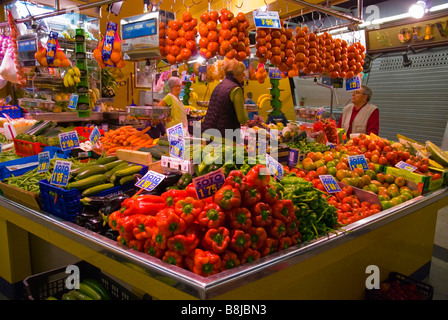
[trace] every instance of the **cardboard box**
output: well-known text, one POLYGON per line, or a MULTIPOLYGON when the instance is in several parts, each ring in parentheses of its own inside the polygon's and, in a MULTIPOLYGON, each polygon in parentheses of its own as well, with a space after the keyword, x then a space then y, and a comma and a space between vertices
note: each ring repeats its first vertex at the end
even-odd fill
POLYGON ((120 149, 116 151, 116 153, 117 157, 121 160, 123 160, 134 163, 148 166, 148 165, 152 163, 152 157, 151 153, 142 151, 136 151, 121 149, 120 149))
POLYGON ((162 156, 161 160, 161 166, 163 171, 176 170, 182 171, 184 173, 188 173, 193 174, 195 173, 193 161, 189 160, 185 160, 174 158, 175 157, 162 156))
POLYGON ((389 166, 385 166, 382 171, 387 174, 390 174, 396 177, 401 177, 416 184, 418 189, 422 193, 424 193, 436 190, 441 188, 446 178, 446 174, 442 175, 442 179, 431 180, 431 176, 421 174, 412 172, 408 170, 398 168, 389 166))
POLYGON ((27 191, 7 184, 0 181, 0 189, 4 197, 15 202, 34 210, 39 211, 42 209, 41 199, 39 194, 27 191))

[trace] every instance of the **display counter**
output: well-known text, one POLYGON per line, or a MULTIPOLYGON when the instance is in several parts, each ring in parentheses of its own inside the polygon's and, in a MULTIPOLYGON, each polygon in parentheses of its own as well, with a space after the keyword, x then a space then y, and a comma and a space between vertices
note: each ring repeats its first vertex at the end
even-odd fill
POLYGON ((233 270, 227 270, 206 278, 169 264, 145 254, 119 245, 114 241, 44 212, 33 210, 0 196, 0 252, 1 258, 0 276, 11 283, 21 281, 30 274, 29 251, 26 240, 30 233, 97 267, 129 284, 137 290, 159 299, 364 299, 367 266, 376 265, 381 272, 381 280, 385 279, 391 270, 410 275, 419 270, 423 276, 428 275, 432 252, 437 214, 438 210, 448 205, 448 189, 444 188, 419 197, 354 223, 336 233, 270 255, 257 261, 243 265, 233 270))
POLYGON ((24 115, 24 119, 46 120, 48 120, 60 123, 64 122, 89 121, 103 121, 103 114, 100 112, 91 112, 91 115, 88 117, 78 117, 78 114, 75 112, 63 112, 59 113, 47 112, 46 113, 28 114, 24 115))

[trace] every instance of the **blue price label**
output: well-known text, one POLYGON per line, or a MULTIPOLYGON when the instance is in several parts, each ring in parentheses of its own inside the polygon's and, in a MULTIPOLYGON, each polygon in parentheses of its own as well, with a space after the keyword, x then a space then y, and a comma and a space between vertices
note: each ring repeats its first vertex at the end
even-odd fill
POLYGON ((45 151, 38 154, 38 163, 37 172, 40 173, 44 173, 48 171, 50 164, 50 156, 49 151, 45 151))
POLYGON ((407 170, 411 172, 415 171, 418 168, 414 166, 407 163, 403 161, 400 161, 394 166, 401 169, 407 170))
POLYGON ((3 145, 1 142, 0 144, 0 156, 2 152, 2 150, 3 145))
POLYGON ((80 147, 79 146, 79 140, 78 135, 76 131, 69 131, 71 132, 60 133, 59 135, 59 139, 62 151, 65 151, 80 147))
POLYGON ((272 79, 279 79, 283 78, 281 76, 281 71, 277 68, 273 67, 269 67, 269 78, 272 79))
POLYGON ((185 141, 183 140, 174 139, 169 141, 170 144, 169 149, 170 156, 184 160, 185 148, 185 141))
POLYGON ((72 163, 69 161, 65 161, 57 160, 55 163, 54 168, 50 182, 50 184, 58 186, 63 186, 63 187, 67 186, 72 163))
POLYGON ((319 109, 318 110, 316 114, 316 120, 319 121, 322 117, 324 113, 324 109, 323 107, 319 109))
POLYGON ((277 160, 270 156, 271 155, 266 154, 266 167, 268 172, 270 173, 279 180, 281 180, 283 177, 284 172, 283 171, 283 167, 277 160))
POLYGON ((361 88, 361 81, 360 76, 355 76, 355 77, 347 79, 346 80, 346 91, 356 90, 357 89, 361 88))
POLYGON ((76 110, 79 96, 76 94, 72 94, 69 101, 68 106, 69 109, 76 110))
POLYGON ((279 14, 277 11, 253 11, 253 15, 255 27, 258 28, 266 28, 279 29, 281 28, 279 14))
POLYGON ((199 199, 204 199, 214 195, 220 188, 224 185, 225 179, 224 173, 222 168, 204 175, 193 179, 193 183, 196 190, 197 195, 199 199))
POLYGON ((155 189, 165 177, 163 174, 158 173, 154 171, 149 171, 134 185, 142 189, 144 189, 148 191, 151 191, 155 189))
POLYGON ((95 146, 101 136, 100 132, 97 126, 95 126, 91 133, 89 137, 89 139, 91 142, 93 146, 95 146))
POLYGON ((332 175, 320 175, 319 178, 324 186, 327 192, 329 193, 333 193, 341 191, 341 189, 339 185, 335 179, 332 175))
POLYGON ((361 168, 365 171, 369 169, 368 166, 366 159, 363 153, 359 155, 349 156, 348 158, 349 166, 352 171, 356 168, 361 168))
POLYGON ((183 128, 181 123, 168 128, 167 129, 167 135, 169 142, 170 140, 179 139, 183 139, 184 137, 184 133, 183 128))

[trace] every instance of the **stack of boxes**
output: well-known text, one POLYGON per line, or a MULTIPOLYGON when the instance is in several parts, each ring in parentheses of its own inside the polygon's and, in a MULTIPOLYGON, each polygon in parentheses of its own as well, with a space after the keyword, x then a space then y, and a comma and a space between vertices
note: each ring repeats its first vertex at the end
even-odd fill
POLYGON ((78 99, 77 109, 78 117, 90 117, 91 113, 90 106, 90 98, 89 87, 88 74, 87 61, 86 48, 85 33, 83 29, 76 29, 75 44, 76 65, 80 71, 81 76, 80 78, 80 82, 76 84, 76 90, 79 98, 78 99))

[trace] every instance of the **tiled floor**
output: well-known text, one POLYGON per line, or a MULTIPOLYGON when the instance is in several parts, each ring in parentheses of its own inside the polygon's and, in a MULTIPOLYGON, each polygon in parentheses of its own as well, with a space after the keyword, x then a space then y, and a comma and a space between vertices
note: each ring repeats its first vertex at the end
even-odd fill
MULTIPOLYGON (((448 230, 448 206, 438 212, 437 222, 435 235, 433 257, 431 263, 430 273, 428 277, 422 280, 423 282, 433 286, 434 290, 433 300, 448 300, 448 232, 445 231, 448 230)), ((7 300, 9 299, 0 293, 0 300, 7 300)))

